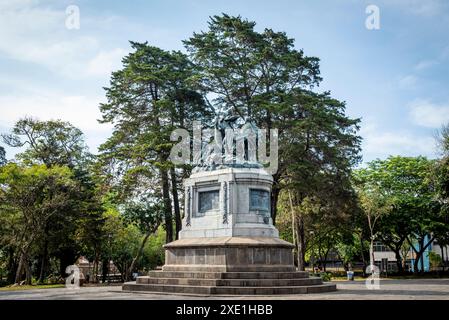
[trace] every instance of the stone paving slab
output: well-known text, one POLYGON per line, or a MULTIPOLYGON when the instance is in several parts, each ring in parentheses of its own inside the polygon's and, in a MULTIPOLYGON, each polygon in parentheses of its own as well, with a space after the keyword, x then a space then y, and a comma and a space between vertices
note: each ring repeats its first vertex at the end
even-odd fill
POLYGON ((229 299, 236 300, 449 300, 449 279, 421 279, 417 280, 381 280, 380 285, 380 290, 371 290, 367 289, 363 281, 345 282, 347 281, 335 282, 339 291, 336 292, 316 294, 272 296, 217 296, 210 297, 200 296, 189 296, 187 295, 179 296, 168 294, 134 293, 122 292, 121 286, 99 287, 84 287, 77 290, 73 290, 61 288, 57 289, 46 289, 19 291, 0 292, 0 300, 203 300, 207 299, 214 300, 225 300, 229 299))

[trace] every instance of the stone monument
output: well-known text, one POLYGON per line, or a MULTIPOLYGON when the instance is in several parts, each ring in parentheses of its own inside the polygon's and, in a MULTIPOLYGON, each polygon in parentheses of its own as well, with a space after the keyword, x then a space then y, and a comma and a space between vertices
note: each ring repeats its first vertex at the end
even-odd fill
MULTIPOLYGON (((337 290, 334 284, 323 283, 319 277, 309 277, 308 272, 296 271, 293 256, 294 245, 279 238, 279 233, 272 223, 271 214, 271 190, 273 179, 261 165, 250 158, 248 151, 251 147, 251 140, 244 136, 249 142, 244 145, 245 154, 239 162, 225 161, 217 165, 215 161, 207 160, 199 163, 189 178, 184 181, 185 196, 183 227, 178 240, 164 245, 166 256, 162 271, 152 271, 146 276, 138 277, 135 282, 124 284, 123 291, 142 291, 178 294, 220 295, 263 295, 313 293, 325 292, 337 290)), ((224 137, 224 131, 235 126, 236 118, 221 119, 215 122, 214 129, 224 137)), ((241 127, 248 127, 252 130, 257 130, 248 120, 241 127)), ((235 160, 234 151, 230 154, 224 155, 223 159, 230 156, 235 160)))

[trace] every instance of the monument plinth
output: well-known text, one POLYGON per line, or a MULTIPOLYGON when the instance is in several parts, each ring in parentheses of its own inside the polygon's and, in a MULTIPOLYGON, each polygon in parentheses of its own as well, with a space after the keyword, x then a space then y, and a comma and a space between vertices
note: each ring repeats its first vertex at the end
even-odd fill
POLYGON ((294 271, 292 252, 293 245, 280 239, 278 231, 273 225, 270 215, 270 200, 272 177, 261 168, 225 168, 220 170, 197 172, 185 181, 185 216, 183 222, 183 227, 178 240, 166 245, 166 263, 162 270, 167 271, 210 271, 219 272, 236 271, 240 272, 249 271, 294 271))
MULTIPOLYGON (((243 163, 218 165, 214 163, 214 157, 206 156, 212 161, 196 167, 191 176, 184 181, 185 198, 183 224, 178 240, 165 245, 165 264, 161 271, 153 271, 147 276, 137 278, 136 283, 125 283, 122 290, 158 292, 177 294, 190 294, 263 295, 329 292, 336 290, 335 284, 323 284, 320 277, 309 277, 308 272, 297 272, 294 264, 293 253, 294 245, 279 238, 279 231, 274 227, 271 217, 271 193, 273 178, 259 163, 250 160, 251 147, 256 145, 253 134, 245 134, 244 139, 237 137, 237 156, 240 150, 245 152, 243 163)), ((222 120, 216 124, 215 133, 225 131, 235 123, 235 117, 230 120, 222 120)), ((233 148, 222 158, 234 158, 233 148)), ((247 122, 242 127, 254 130, 254 126, 247 122)), ((225 141, 233 141, 222 136, 225 141)))
POLYGON ((309 277, 308 272, 296 272, 292 250, 294 246, 290 243, 280 239, 278 230, 273 226, 270 214, 270 200, 272 177, 261 168, 225 168, 212 171, 203 171, 192 174, 185 182, 185 210, 182 230, 177 241, 165 245, 166 259, 162 271, 151 271, 148 276, 139 277, 135 283, 126 283, 122 290, 158 292, 177 294, 190 294, 211 295, 215 294, 248 295, 292 294, 325 292, 337 290, 334 284, 323 284, 319 277, 309 277))
POLYGON ((272 182, 272 176, 267 174, 264 169, 256 168, 225 168, 212 171, 203 171, 192 174, 185 182, 185 216, 182 229, 179 235, 179 239, 229 237, 263 237, 278 238, 279 234, 277 230, 273 225, 270 214, 270 198, 272 182))

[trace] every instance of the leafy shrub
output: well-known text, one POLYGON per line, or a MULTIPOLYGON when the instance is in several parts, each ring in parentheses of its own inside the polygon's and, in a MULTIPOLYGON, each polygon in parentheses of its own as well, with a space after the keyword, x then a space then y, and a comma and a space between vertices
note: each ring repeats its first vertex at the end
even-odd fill
POLYGON ((65 284, 65 279, 64 279, 58 275, 52 275, 47 278, 47 283, 50 284, 65 284))
POLYGON ((319 275, 324 282, 326 282, 331 281, 332 277, 332 273, 328 272, 323 272, 319 274, 319 275))
POLYGON ((439 267, 443 265, 443 261, 441 257, 441 256, 434 252, 429 252, 429 256, 430 264, 432 268, 439 267))

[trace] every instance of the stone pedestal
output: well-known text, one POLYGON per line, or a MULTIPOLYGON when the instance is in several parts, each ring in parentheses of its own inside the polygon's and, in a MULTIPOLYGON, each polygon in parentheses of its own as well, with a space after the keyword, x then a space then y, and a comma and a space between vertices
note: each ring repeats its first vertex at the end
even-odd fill
POLYGON ((271 216, 270 197, 273 180, 271 175, 267 174, 265 170, 254 168, 228 168, 219 170, 202 172, 192 174, 190 178, 185 180, 185 216, 182 229, 179 236, 180 239, 195 238, 240 237, 258 237, 279 238, 279 231, 273 226, 271 216), (211 207, 204 203, 208 198, 212 201, 211 207))
POLYGON ((277 238, 258 238, 254 237, 250 238, 238 237, 219 237, 217 238, 200 238, 184 239, 173 242, 165 246, 166 254, 166 261, 162 271, 198 271, 221 272, 263 272, 267 271, 274 272, 287 272, 295 271, 292 252, 293 245, 287 242, 277 238))
POLYGON ((274 179, 262 169, 254 168, 228 168, 219 170, 194 173, 185 182, 185 209, 182 230, 179 235, 180 239, 164 246, 166 253, 166 259, 162 271, 150 272, 149 276, 139 277, 135 283, 126 283, 122 290, 160 292, 178 294, 192 294, 209 295, 213 294, 254 295, 289 294, 326 292, 336 290, 334 284, 323 284, 320 278, 310 278, 306 272, 296 272, 292 253, 293 245, 279 238, 279 231, 272 225, 270 202, 271 186, 274 179))

